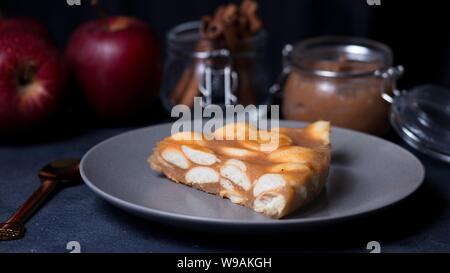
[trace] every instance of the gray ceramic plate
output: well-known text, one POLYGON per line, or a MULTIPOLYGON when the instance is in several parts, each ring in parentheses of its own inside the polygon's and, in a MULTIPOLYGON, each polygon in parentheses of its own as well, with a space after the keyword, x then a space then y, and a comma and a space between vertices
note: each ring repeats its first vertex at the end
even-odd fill
MULTIPOLYGON (((156 142, 170 135, 170 124, 163 124, 133 131, 114 137, 101 143, 90 150, 84 157, 81 163, 81 174, 87 185, 96 193, 107 201, 131 213, 156 221, 184 228, 217 231, 233 230, 246 231, 265 231, 285 229, 300 230, 365 214, 385 207, 404 199, 418 189, 424 179, 424 169, 420 161, 403 148, 379 138, 339 128, 333 128, 332 136, 333 152, 333 161, 328 183, 326 189, 317 200, 286 219, 272 220, 228 201, 170 181, 149 168, 147 160, 156 142)), ((303 127, 303 123, 293 122, 281 122, 282 127, 303 127)))

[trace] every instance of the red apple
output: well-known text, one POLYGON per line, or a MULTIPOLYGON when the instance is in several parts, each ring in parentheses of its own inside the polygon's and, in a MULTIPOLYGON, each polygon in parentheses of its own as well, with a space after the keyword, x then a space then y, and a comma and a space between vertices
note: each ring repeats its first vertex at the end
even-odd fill
POLYGON ((50 35, 46 27, 40 22, 34 19, 30 18, 9 18, 5 19, 1 18, 0 21, 0 33, 12 32, 13 33, 26 32, 35 35, 39 37, 43 40, 50 43, 51 41, 50 35))
POLYGON ((0 33, 0 133, 9 135, 23 130, 29 129, 45 121, 53 111, 57 108, 62 97, 67 77, 67 73, 62 58, 57 52, 55 48, 38 37, 36 35, 24 32, 9 32, 5 33, 0 33))
POLYGON ((158 95, 160 71, 159 66, 160 57, 158 44, 152 31, 146 24, 139 20, 133 18, 120 16, 84 23, 76 30, 69 42, 66 52, 66 59, 78 82, 91 108, 98 118, 109 123, 121 123, 141 119, 151 111, 151 104, 158 95))

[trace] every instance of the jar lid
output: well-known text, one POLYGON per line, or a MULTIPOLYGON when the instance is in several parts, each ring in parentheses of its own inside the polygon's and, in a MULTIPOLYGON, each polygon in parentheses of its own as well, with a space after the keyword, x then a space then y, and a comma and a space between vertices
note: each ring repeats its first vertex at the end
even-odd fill
POLYGON ((383 44, 369 39, 352 37, 334 36, 325 36, 305 40, 295 45, 292 50, 291 59, 292 65, 303 72, 325 77, 343 77, 372 76, 377 71, 386 69, 392 66, 393 60, 393 55, 391 49, 387 46, 383 44))
POLYGON ((450 90, 445 88, 431 85, 424 85, 416 87, 408 92, 403 92, 394 98, 390 118, 392 125, 405 142, 418 150, 438 159, 450 162, 450 90))

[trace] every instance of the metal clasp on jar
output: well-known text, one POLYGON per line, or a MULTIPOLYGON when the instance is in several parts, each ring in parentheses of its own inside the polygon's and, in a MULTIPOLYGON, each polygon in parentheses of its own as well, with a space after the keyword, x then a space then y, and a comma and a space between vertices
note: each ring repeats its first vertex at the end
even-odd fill
POLYGON ((201 60, 220 59, 224 59, 225 62, 222 68, 218 69, 209 62, 204 62, 201 67, 199 83, 198 87, 202 97, 202 106, 204 107, 213 103, 213 87, 214 75, 223 74, 224 94, 224 105, 233 105, 237 103, 237 98, 235 94, 238 83, 238 73, 232 69, 233 65, 232 57, 230 51, 227 49, 220 49, 218 50, 200 52, 195 52, 194 57, 201 60))
POLYGON ((382 70, 378 70, 374 72, 375 77, 380 78, 386 81, 388 85, 391 81, 394 86, 392 93, 394 95, 389 94, 386 92, 387 88, 383 88, 382 93, 381 95, 384 100, 391 104, 393 103, 395 97, 401 95, 402 91, 396 89, 395 84, 396 80, 400 78, 404 73, 404 68, 402 65, 398 65, 400 66, 391 67, 382 70))
POLYGON ((292 70, 290 58, 294 48, 292 44, 286 44, 282 50, 282 63, 283 67, 281 72, 276 82, 269 89, 269 96, 270 96, 269 100, 271 101, 273 96, 274 96, 280 92, 283 85, 287 77, 291 71, 292 70))

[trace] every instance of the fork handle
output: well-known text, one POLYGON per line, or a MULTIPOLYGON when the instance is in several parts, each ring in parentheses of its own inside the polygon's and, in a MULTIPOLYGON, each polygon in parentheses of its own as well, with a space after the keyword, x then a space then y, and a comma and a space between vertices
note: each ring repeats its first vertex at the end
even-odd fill
POLYGON ((58 182, 54 180, 43 180, 41 185, 27 200, 5 223, 24 223, 39 207, 47 198, 57 186, 58 182))

